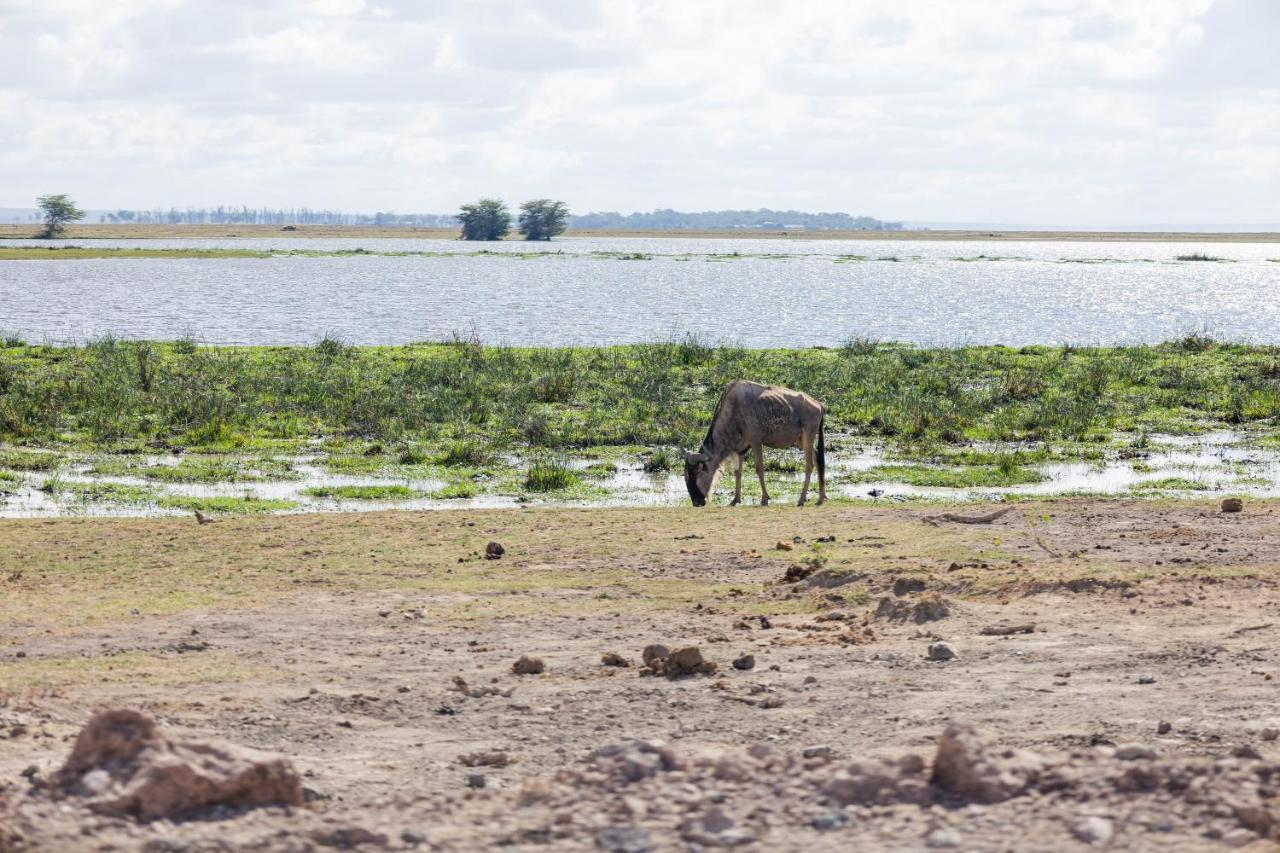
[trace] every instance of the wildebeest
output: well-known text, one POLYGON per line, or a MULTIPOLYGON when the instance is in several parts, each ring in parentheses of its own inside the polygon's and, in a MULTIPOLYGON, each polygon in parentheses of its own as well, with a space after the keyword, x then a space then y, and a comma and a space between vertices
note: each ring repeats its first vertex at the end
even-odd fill
POLYGON ((694 506, 705 506, 713 491, 721 470, 727 463, 735 465, 735 493, 731 506, 740 503, 743 459, 749 451, 754 451, 755 465, 761 487, 761 506, 770 503, 764 476, 763 447, 780 448, 801 447, 805 457, 805 477, 798 505, 805 504, 811 476, 816 462, 819 488, 818 506, 825 501, 824 405, 811 396, 794 390, 737 379, 729 384, 718 403, 705 439, 699 451, 685 454, 685 480, 694 506))

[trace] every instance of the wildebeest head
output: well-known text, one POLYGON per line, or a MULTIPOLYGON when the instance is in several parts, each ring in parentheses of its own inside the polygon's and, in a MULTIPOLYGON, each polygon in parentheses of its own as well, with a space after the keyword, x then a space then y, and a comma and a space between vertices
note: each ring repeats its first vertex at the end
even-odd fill
POLYGON ((685 482, 694 507, 705 506, 713 486, 715 473, 710 467, 708 454, 700 452, 698 453, 685 453, 685 482))

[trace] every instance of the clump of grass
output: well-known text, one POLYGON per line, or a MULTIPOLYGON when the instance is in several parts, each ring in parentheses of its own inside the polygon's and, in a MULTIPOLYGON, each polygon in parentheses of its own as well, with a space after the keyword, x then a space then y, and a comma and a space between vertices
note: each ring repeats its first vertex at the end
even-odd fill
POLYGON ((946 468, 921 465, 887 465, 877 466, 858 473, 853 479, 857 482, 895 482, 920 487, 965 488, 993 488, 1038 483, 1045 479, 1043 475, 1033 470, 1007 463, 995 466, 969 466, 953 468, 946 468))
POLYGON ((1175 258, 1179 261, 1202 262, 1218 262, 1224 260, 1223 258, 1197 252, 1197 253, 1179 255, 1175 258))
POLYGON ((0 451, 0 468, 18 471, 48 471, 60 467, 63 461, 60 455, 50 452, 40 452, 11 449, 0 451))
POLYGON ((353 349, 352 345, 344 338, 334 332, 326 332, 314 346, 317 353, 329 357, 337 357, 349 354, 353 349))
POLYGON ((420 465, 428 461, 429 458, 426 452, 417 447, 406 447, 401 450, 396 458, 399 465, 420 465))
POLYGON ((353 500, 403 500, 421 496, 421 493, 406 486, 398 485, 367 485, 315 486, 304 489, 303 494, 313 497, 353 500))
POLYGON ((671 447, 659 447, 651 451, 644 459, 642 463, 642 470, 647 473, 662 473, 677 470, 682 463, 682 457, 676 449, 671 447))
POLYGON ((445 446, 441 453, 437 455, 435 460, 438 464, 448 467, 476 467, 484 465, 489 460, 490 456, 488 449, 480 442, 472 440, 457 440, 445 446))
POLYGON ((869 356, 874 354, 879 346, 879 341, 869 336, 861 335, 857 335, 847 338, 841 347, 841 353, 850 356, 869 356))
POLYGON ((430 497, 441 500, 456 499, 468 499, 476 497, 479 493, 478 487, 470 481, 458 481, 447 485, 431 493, 430 497))
POLYGON ((569 466, 567 460, 561 457, 543 457, 532 461, 525 477, 524 489, 534 492, 552 492, 571 488, 579 484, 580 479, 569 466))
POLYGON ((283 499, 271 499, 259 498, 251 495, 239 496, 190 496, 164 495, 157 499, 156 504, 159 508, 189 511, 199 510, 203 512, 226 514, 258 514, 291 510, 299 507, 296 502, 283 499))
POLYGON ((1198 481, 1180 477, 1169 477, 1137 483, 1131 486, 1130 491, 1135 493, 1175 491, 1181 492, 1188 491, 1206 491, 1211 488, 1208 484, 1198 481))
POLYGON ((62 482, 58 490, 59 492, 85 502, 91 502, 138 505, 152 503, 155 499, 155 492, 147 487, 109 482, 62 482))

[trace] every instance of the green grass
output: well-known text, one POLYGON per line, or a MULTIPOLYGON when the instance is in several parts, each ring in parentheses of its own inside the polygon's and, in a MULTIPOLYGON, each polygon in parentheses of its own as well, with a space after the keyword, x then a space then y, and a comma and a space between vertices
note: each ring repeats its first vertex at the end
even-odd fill
POLYGON ((541 493, 571 489, 579 484, 580 480, 576 473, 569 468, 566 460, 559 458, 548 458, 544 459, 535 459, 530 465, 524 481, 524 488, 529 491, 541 493))
POLYGON ((89 474, 101 476, 134 476, 157 482, 178 483, 255 482, 297 478, 297 474, 287 461, 272 459, 240 459, 232 457, 186 457, 174 465, 134 463, 119 459, 101 460, 90 470, 89 474))
POLYGON ((1211 489, 1210 485, 1199 481, 1178 477, 1169 477, 1137 483, 1131 486, 1129 491, 1133 493, 1144 493, 1174 491, 1206 491, 1211 489))
POLYGON ((265 499, 247 495, 241 497, 227 496, 197 497, 166 495, 158 498, 156 504, 159 508, 191 511, 198 510, 208 513, 225 514, 258 514, 295 509, 299 506, 296 502, 282 499, 265 499))
POLYGON ((430 498, 443 500, 452 499, 468 499, 476 497, 479 493, 479 489, 474 483, 467 481, 459 481, 445 486, 431 493, 430 498))
POLYGON ((345 500, 400 500, 423 496, 421 492, 412 489, 404 485, 343 485, 341 486, 317 486, 304 489, 302 493, 309 496, 345 500))
POLYGON ((29 451, 17 449, 0 450, 0 468, 18 471, 49 471, 62 466, 63 460, 59 453, 29 451))
POLYGON ((955 468, 937 467, 922 465, 880 465, 858 473, 850 479, 854 482, 895 482, 920 487, 975 488, 995 488, 1043 482, 1044 476, 1035 471, 1017 466, 968 466, 955 468))
MULTIPOLYGON (((0 349, 0 442, 55 448, 62 454, 0 450, 0 469, 59 464, 64 453, 180 447, 219 451, 201 460, 191 453, 171 472, 123 462, 123 471, 165 483, 288 478, 286 465, 262 459, 239 467, 218 453, 278 454, 312 452, 316 438, 324 438, 321 464, 333 471, 363 475, 406 465, 447 467, 456 480, 463 470, 503 468, 502 456, 565 456, 587 448, 651 448, 643 463, 651 471, 680 471, 678 448, 697 448, 721 391, 731 379, 746 378, 805 390, 826 403, 828 444, 866 439, 907 457, 970 466, 999 465, 973 445, 991 443, 1051 447, 1054 459, 1095 458, 1116 445, 1116 433, 1194 433, 1222 427, 1273 429, 1280 420, 1280 348, 1222 343, 1201 332, 1162 345, 1105 348, 977 347, 927 349, 855 338, 842 348, 752 350, 707 344, 693 337, 646 345, 554 349, 491 347, 472 340, 390 347, 359 347, 330 336, 309 347, 200 347, 190 341, 138 342, 106 338, 75 347, 20 345, 0 349)), ((1019 467, 1040 461, 1029 449, 1012 463, 1019 467)))

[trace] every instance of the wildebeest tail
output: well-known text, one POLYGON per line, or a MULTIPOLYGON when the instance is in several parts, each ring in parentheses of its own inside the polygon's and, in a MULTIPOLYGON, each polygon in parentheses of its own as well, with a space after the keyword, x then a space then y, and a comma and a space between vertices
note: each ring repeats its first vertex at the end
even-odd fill
POLYGON ((816 462, 819 475, 821 478, 825 478, 825 443, 824 439, 825 427, 825 413, 820 421, 817 444, 817 457, 816 462))

